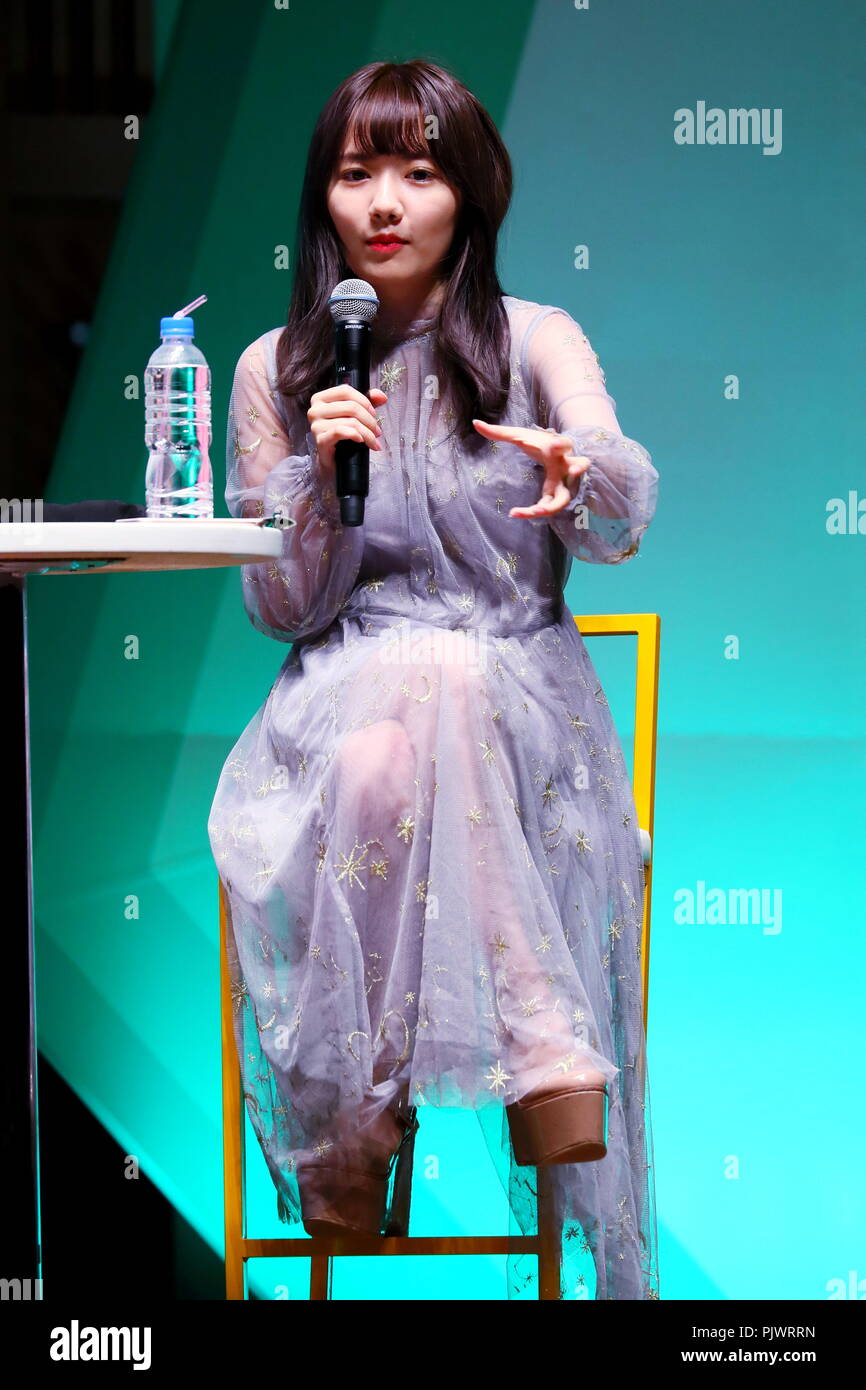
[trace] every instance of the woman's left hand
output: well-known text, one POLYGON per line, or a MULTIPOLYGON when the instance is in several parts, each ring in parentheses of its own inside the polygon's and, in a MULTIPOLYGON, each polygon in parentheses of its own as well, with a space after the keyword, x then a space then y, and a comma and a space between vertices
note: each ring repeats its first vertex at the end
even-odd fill
POLYGON ((513 507, 508 514, 512 517, 527 518, 551 515, 563 509, 571 500, 573 495, 568 483, 578 478, 590 466, 591 460, 585 456, 577 456, 572 452, 572 442, 564 435, 539 429, 495 424, 476 419, 471 422, 477 430, 487 438, 512 443, 523 449, 528 455, 543 464, 545 472, 542 494, 538 502, 530 507, 513 507))

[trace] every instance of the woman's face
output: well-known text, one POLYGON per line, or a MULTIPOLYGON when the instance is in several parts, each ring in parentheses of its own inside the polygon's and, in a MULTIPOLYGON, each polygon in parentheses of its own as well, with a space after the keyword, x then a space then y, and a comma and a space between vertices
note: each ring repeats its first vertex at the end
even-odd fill
POLYGON ((354 274, 397 297, 422 293, 440 276, 440 266, 451 245, 461 194, 447 182, 435 162, 426 156, 378 155, 368 159, 357 156, 348 137, 328 189, 327 204, 347 262, 354 274), (374 243, 377 235, 401 238, 396 244, 374 243))

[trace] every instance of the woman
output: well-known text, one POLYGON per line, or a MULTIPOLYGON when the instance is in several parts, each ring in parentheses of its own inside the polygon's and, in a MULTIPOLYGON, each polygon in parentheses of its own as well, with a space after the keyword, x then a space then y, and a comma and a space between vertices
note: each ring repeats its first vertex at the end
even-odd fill
MULTIPOLYGON (((496 236, 511 199, 511 161, 488 113, 447 70, 418 60, 368 65, 344 80, 323 109, 311 140, 300 210, 297 267, 287 326, 265 333, 240 355, 230 405, 226 499, 232 516, 292 515, 279 561, 243 567, 243 599, 253 625, 292 647, 266 700, 233 749, 217 786, 208 832, 232 910, 228 949, 246 1102, 278 1193, 280 1216, 313 1232, 382 1231, 392 1158, 426 1104, 475 1109, 521 1230, 533 1229, 535 1164, 544 1164, 562 1248, 562 1297, 657 1298, 656 1237, 640 967, 643 867, 632 789, 603 691, 562 593, 573 559, 616 564, 634 554, 655 509, 657 474, 643 446, 623 436, 592 345, 568 312, 503 295, 496 271, 496 236), (378 294, 368 396, 333 381, 333 326, 326 301, 338 281, 364 278, 378 294), (333 454, 340 438, 370 446, 370 486, 363 526, 341 526, 333 454)), ((509 1296, 532 1280, 532 1256, 509 1259, 509 1296)))

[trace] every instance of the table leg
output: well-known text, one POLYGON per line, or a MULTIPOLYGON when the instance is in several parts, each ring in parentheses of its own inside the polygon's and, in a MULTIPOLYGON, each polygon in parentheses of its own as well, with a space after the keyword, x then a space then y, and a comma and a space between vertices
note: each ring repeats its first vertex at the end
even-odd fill
POLYGON ((3 1195, 3 1217, 0 1229, 0 1278, 9 1282, 6 1288, 20 1287, 17 1298, 41 1299, 41 1251, 39 1190, 38 1110, 34 965, 32 842, 30 783, 26 576, 4 574, 0 576, 0 648, 5 656, 0 698, 5 746, 5 804, 8 841, 4 890, 8 966, 5 1063, 0 1068, 0 1191, 3 1195))

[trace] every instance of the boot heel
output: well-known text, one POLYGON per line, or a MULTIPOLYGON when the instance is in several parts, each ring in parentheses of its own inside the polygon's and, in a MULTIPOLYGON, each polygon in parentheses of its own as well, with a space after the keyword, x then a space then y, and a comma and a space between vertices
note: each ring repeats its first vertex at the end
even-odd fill
POLYGON ((607 1153, 609 1096, 605 1085, 521 1098, 506 1108, 516 1162, 520 1166, 528 1166, 595 1161, 602 1159, 607 1153))
POLYGON ((388 1223, 384 1233, 388 1236, 404 1237, 408 1235, 415 1142, 415 1136, 419 1127, 417 1116, 417 1107, 412 1107, 404 1121, 406 1126, 400 1145, 394 1157, 394 1181, 388 1223))

